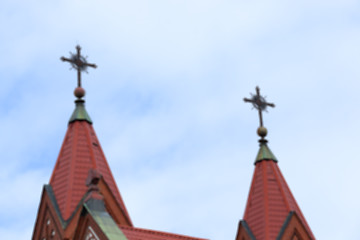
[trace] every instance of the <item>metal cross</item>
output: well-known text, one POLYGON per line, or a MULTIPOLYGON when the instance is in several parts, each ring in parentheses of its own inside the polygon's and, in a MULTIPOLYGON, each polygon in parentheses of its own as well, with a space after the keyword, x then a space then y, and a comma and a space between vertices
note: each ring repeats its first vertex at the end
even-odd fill
POLYGON ((245 102, 249 102, 252 103, 253 107, 257 109, 259 113, 260 125, 261 128, 263 125, 262 111, 266 111, 267 106, 274 107, 275 107, 275 104, 266 102, 265 98, 260 95, 260 89, 257 85, 256 90, 256 95, 251 94, 251 99, 245 98, 244 99, 245 102))
POLYGON ((70 52, 70 58, 61 57, 60 59, 63 61, 66 61, 71 63, 72 68, 76 69, 78 74, 78 87, 81 87, 81 73, 82 71, 86 71, 87 67, 97 68, 97 66, 98 65, 94 64, 87 63, 86 58, 81 55, 80 50, 81 52, 81 48, 78 44, 76 47, 77 52, 78 53, 74 54, 70 52))

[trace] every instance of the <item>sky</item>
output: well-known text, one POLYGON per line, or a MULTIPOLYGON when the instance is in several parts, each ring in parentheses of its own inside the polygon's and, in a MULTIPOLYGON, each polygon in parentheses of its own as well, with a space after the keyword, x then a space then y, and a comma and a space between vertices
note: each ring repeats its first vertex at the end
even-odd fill
POLYGON ((360 159, 358 155, 360 107, 360 2, 353 0, 306 0, 298 1, 272 0, 167 0, 101 1, 89 0, 37 1, 1 0, 0 5, 0 160, 0 176, 2 191, 0 198, 0 236, 4 239, 26 240, 31 238, 43 185, 48 182, 63 140, 74 105, 73 91, 76 86, 76 72, 68 64, 60 61, 61 56, 68 57, 78 43, 89 62, 98 64, 98 68, 83 75, 83 86, 86 90, 86 108, 93 121, 93 125, 133 222, 134 226, 218 240, 235 239, 238 222, 243 216, 258 148, 256 130, 259 123, 257 112, 242 101, 259 86, 268 101, 277 105, 264 114, 264 123, 268 130, 269 147, 279 161, 279 166, 313 232, 317 239, 359 240, 360 159))

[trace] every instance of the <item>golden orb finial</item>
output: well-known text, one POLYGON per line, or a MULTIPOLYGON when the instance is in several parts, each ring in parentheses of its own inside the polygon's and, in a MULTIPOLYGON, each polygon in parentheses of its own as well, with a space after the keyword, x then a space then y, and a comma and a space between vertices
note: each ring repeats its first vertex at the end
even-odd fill
POLYGON ((257 130, 257 134, 262 138, 264 138, 267 134, 268 132, 266 128, 262 126, 260 126, 257 130))

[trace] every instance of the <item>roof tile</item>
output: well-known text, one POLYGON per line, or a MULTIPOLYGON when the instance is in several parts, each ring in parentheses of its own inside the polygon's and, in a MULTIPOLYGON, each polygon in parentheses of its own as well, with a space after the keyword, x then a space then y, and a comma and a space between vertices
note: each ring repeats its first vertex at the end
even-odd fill
POLYGON ((86 180, 89 169, 96 169, 103 177, 112 192, 129 223, 132 225, 131 221, 116 184, 92 125, 87 121, 81 120, 77 120, 70 123, 54 169, 50 181, 63 218, 67 220, 72 214, 83 195, 87 192, 86 180))
POLYGON ((133 227, 119 226, 120 227, 122 231, 128 239, 129 240, 204 240, 206 239, 192 237, 176 234, 159 231, 150 230, 146 229, 138 228, 133 227))
MULTIPOLYGON (((255 237, 259 240, 269 240, 276 239, 290 211, 293 211, 297 213, 301 221, 304 225, 309 234, 313 237, 311 230, 306 221, 279 168, 275 159, 263 160, 259 159, 256 163, 247 203, 245 211, 244 218, 255 237)), ((267 149, 271 152, 269 148, 266 146, 267 149)))

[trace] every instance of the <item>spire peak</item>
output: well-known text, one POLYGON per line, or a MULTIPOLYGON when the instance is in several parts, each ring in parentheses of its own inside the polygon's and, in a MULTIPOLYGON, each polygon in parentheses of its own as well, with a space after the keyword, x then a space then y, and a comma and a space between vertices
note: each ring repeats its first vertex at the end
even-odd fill
POLYGON ((267 136, 268 130, 263 125, 263 121, 262 112, 266 110, 268 106, 273 107, 275 107, 275 104, 266 102, 266 99, 260 93, 260 89, 257 85, 256 90, 256 94, 251 94, 251 98, 250 99, 246 98, 245 97, 243 101, 252 103, 253 107, 258 110, 259 116, 260 125, 257 130, 257 133, 260 138, 259 142, 260 144, 260 148, 255 161, 255 164, 264 160, 271 160, 275 162, 277 162, 276 158, 267 145, 267 141, 268 142, 265 138, 267 136))
POLYGON ((267 161, 271 160, 277 163, 278 161, 275 156, 267 145, 267 140, 265 139, 259 139, 260 147, 254 163, 255 164, 264 160, 268 160, 267 161))
POLYGON ((87 112, 86 111, 84 104, 85 101, 82 99, 85 95, 85 90, 81 85, 81 72, 87 72, 87 67, 97 68, 97 64, 88 63, 87 61, 87 57, 82 56, 81 53, 81 48, 78 44, 76 47, 77 52, 75 54, 70 52, 70 58, 61 57, 60 59, 65 62, 69 62, 70 63, 72 68, 77 70, 77 86, 74 91, 74 95, 78 99, 75 101, 76 107, 69 121, 69 123, 73 122, 77 120, 84 120, 91 124, 92 122, 87 112))
POLYGON ((85 108, 85 101, 82 99, 76 99, 75 102, 76 106, 74 111, 69 121, 69 124, 73 122, 78 120, 79 121, 86 121, 91 124, 92 124, 92 121, 90 117, 85 108))

